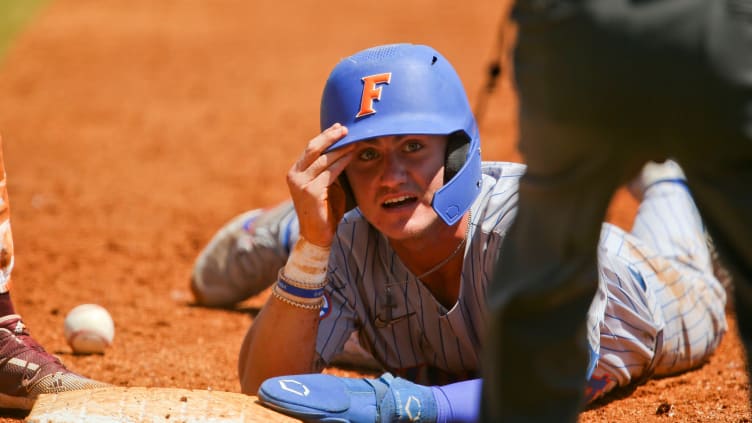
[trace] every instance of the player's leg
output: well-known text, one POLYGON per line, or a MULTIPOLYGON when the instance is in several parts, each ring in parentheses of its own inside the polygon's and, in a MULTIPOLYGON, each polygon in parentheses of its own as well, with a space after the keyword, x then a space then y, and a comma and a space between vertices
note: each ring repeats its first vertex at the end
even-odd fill
MULTIPOLYGON (((584 385, 596 353, 597 337, 586 340, 588 311, 598 287, 596 254, 602 223, 614 191, 630 176, 637 173, 641 164, 627 153, 640 150, 646 138, 612 131, 614 127, 624 127, 628 123, 617 120, 624 114, 614 113, 613 99, 628 91, 628 87, 612 86, 606 75, 613 75, 612 71, 581 73, 573 65, 601 60, 581 42, 598 44, 596 38, 580 40, 581 31, 574 22, 547 23, 536 13, 530 13, 518 21, 535 34, 520 38, 516 52, 515 76, 520 90, 520 149, 527 165, 526 174, 520 179, 517 215, 503 241, 494 275, 488 289, 489 324, 483 350, 483 421, 534 422, 575 422, 584 403, 584 385)), ((518 10, 537 7, 533 2, 517 2, 518 10)), ((592 45, 600 51, 609 47, 592 45)), ((610 67, 598 62, 598 69, 610 67)))
POLYGON ((712 262, 708 248, 705 228, 687 185, 686 177, 680 165, 671 159, 662 162, 648 162, 638 176, 627 186, 633 196, 641 202, 632 227, 631 233, 653 249, 663 257, 675 260, 679 263, 708 274, 712 274, 712 262))
POLYGON ((576 421, 577 413, 576 376, 584 373, 585 358, 573 342, 558 344, 563 334, 585 329, 583 300, 595 290, 586 280, 595 273, 595 260, 581 257, 594 257, 597 235, 592 231, 603 217, 603 193, 611 194, 613 171, 622 179, 639 170, 638 164, 613 161, 611 170, 601 166, 603 149, 623 147, 624 160, 658 158, 655 154, 667 152, 666 136, 672 126, 689 132, 707 120, 708 105, 702 101, 710 72, 697 66, 706 62, 697 51, 708 4, 714 3, 682 0, 643 2, 538 2, 516 1, 514 13, 519 25, 514 71, 520 95, 521 115, 521 151, 534 170, 547 169, 547 175, 531 174, 535 186, 521 185, 519 213, 504 244, 492 287, 490 345, 484 353, 484 421, 494 421, 513 414, 509 421, 545 421, 546 416, 537 419, 524 413, 549 411, 559 421, 576 421), (538 313, 540 333, 556 334, 555 342, 547 344, 544 339, 534 342, 535 335, 523 325, 532 322, 539 310, 528 303, 540 303, 547 313, 538 313), (527 380, 544 384, 532 401, 523 397, 519 387, 527 380), (556 188, 568 183, 582 185, 570 198, 555 198, 566 190, 556 188), (535 286, 548 278, 550 282, 544 298, 535 300, 535 286), (554 193, 554 199, 531 202, 530 196, 554 193), (549 235, 563 230, 571 232, 568 238, 549 235), (579 322, 567 317, 572 314, 583 313, 579 322), (592 137, 585 130, 600 130, 600 136, 592 137), (519 352, 511 351, 518 341, 524 341, 519 352), (566 252, 559 257, 549 257, 549 251, 566 252), (524 344, 532 354, 526 357, 521 351, 524 344), (549 369, 532 361, 553 363, 549 369), (576 178, 583 173, 599 180, 576 178), (563 226, 539 225, 547 220, 563 226), (544 410, 534 405, 542 401, 548 405, 544 410), (555 377, 569 378, 556 386, 555 377), (529 133, 544 132, 533 140, 529 133), (591 152, 580 146, 589 142, 591 152), (550 359, 543 360, 546 351, 550 351, 550 359), (573 210, 582 215, 568 216, 573 210), (578 138, 577 129, 584 131, 578 138))
POLYGON ((216 307, 230 306, 258 294, 270 286, 277 278, 277 272, 285 263, 289 255, 290 249, 297 239, 299 231, 297 217, 291 201, 286 201, 272 208, 251 210, 235 217, 222 227, 200 253, 194 265, 191 281, 191 289, 198 304, 216 307))
POLYGON ((520 148, 529 169, 520 184, 518 215, 503 243, 497 268, 489 292, 490 325, 484 347, 484 421, 575 421, 584 402, 584 384, 593 352, 585 342, 586 314, 597 288, 596 254, 602 221, 613 193, 626 180, 637 173, 643 161, 660 151, 651 129, 662 120, 667 110, 653 104, 645 93, 661 87, 671 72, 651 72, 652 67, 674 66, 656 50, 640 51, 629 31, 654 34, 647 26, 668 20, 666 16, 630 12, 641 5, 618 2, 543 2, 516 1, 514 13, 519 29, 514 71, 520 98, 520 148), (518 388, 524 383, 535 387, 536 396, 518 388), (629 22, 633 16, 644 16, 646 22, 629 22))
POLYGON ((0 408, 30 409, 39 394, 60 392, 72 390, 104 387, 109 385, 89 379, 69 371, 57 358, 44 350, 32 337, 14 307, 10 295, 9 287, 14 261, 13 241, 10 223, 10 215, 1 142, 0 143, 0 408))
POLYGON ((641 382, 654 375, 664 376, 691 369, 705 362, 718 346, 726 329, 725 313, 726 291, 715 275, 702 221, 688 189, 682 169, 672 160, 662 163, 648 163, 629 185, 630 190, 641 202, 631 233, 609 224, 604 225, 601 235, 599 258, 600 278, 608 293, 605 309, 600 314, 600 340, 598 365, 587 384, 586 397, 590 402, 617 387, 641 382))
POLYGON ((704 226, 697 208, 686 184, 683 172, 675 162, 669 160, 662 164, 648 163, 643 170, 636 186, 641 192, 643 199, 636 217, 632 233, 651 250, 646 250, 644 260, 633 264, 644 277, 649 288, 654 290, 666 323, 663 333, 663 351, 655 365, 656 375, 665 375, 687 370, 704 363, 716 349, 727 327, 725 319, 726 291, 714 274, 704 226))
POLYGON ((618 163, 608 159, 608 154, 582 154, 583 165, 562 179, 558 169, 550 172, 528 172, 520 181, 519 208, 515 221, 503 242, 493 281, 488 290, 490 321, 488 335, 484 342, 484 404, 495 407, 499 414, 486 414, 483 421, 508 421, 512 422, 575 421, 584 402, 584 385, 596 354, 595 345, 586 341, 588 311, 598 288, 596 253, 601 224, 612 194, 618 186, 621 178, 618 172, 609 176, 606 169, 619 169, 618 163), (540 395, 544 395, 546 407, 540 407, 540 395), (488 374, 494 376, 493 385, 488 386, 488 374), (532 390, 520 389, 523 384, 532 390))
POLYGON ((686 184, 682 169, 671 160, 661 164, 650 163, 645 166, 639 176, 629 184, 630 189, 641 202, 631 234, 613 225, 604 225, 600 241, 599 264, 602 282, 608 289, 608 298, 605 310, 601 313, 599 362, 593 376, 588 383, 587 396, 590 401, 617 387, 643 381, 654 374, 667 375, 691 369, 705 362, 715 350, 726 330, 725 311, 726 295, 723 287, 714 275, 702 222, 686 184))

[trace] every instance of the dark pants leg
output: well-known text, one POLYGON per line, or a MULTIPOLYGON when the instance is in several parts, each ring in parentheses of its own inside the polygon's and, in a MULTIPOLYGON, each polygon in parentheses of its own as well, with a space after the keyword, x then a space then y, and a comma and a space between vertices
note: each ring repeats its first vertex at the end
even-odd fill
POLYGON ((688 160, 684 168, 690 182, 690 187, 699 209, 717 248, 722 262, 731 273, 734 287, 734 297, 728 300, 734 302, 739 334, 746 350, 749 380, 752 380, 749 370, 752 348, 752 137, 739 137, 737 143, 732 144, 733 148, 727 150, 727 154, 719 159, 697 158, 696 165, 688 160))
MULTIPOLYGON (((750 262, 751 217, 749 202, 752 197, 732 181, 748 182, 749 162, 741 158, 729 168, 719 169, 733 157, 746 158, 752 142, 749 129, 750 83, 743 80, 745 64, 729 59, 746 53, 723 51, 729 43, 717 42, 719 49, 705 49, 716 36, 748 36, 746 29, 739 30, 728 7, 718 12, 719 4, 728 5, 734 1, 707 0, 637 1, 620 0, 584 1, 519 1, 514 12, 520 28, 515 56, 515 71, 521 104, 521 149, 529 170, 521 182, 519 213, 505 241, 489 292, 490 323, 485 342, 482 416, 484 421, 575 421, 581 408, 588 359, 585 332, 586 313, 596 287, 595 257, 598 233, 609 199, 618 185, 634 175, 644 161, 672 156, 690 168, 690 187, 694 174, 705 175, 705 184, 697 183, 698 204, 738 279, 738 308, 745 308, 739 316, 744 343, 749 343, 750 262)), ((742 50, 752 43, 735 43, 742 50)))
POLYGON ((490 375, 495 384, 484 391, 484 405, 500 405, 500 414, 485 414, 486 421, 532 422, 575 421, 582 405, 589 353, 586 337, 586 313, 597 288, 596 251, 602 221, 612 193, 621 181, 620 163, 605 152, 599 157, 590 157, 586 166, 580 166, 565 178, 559 174, 528 172, 521 181, 518 216, 503 245, 496 271, 503 279, 495 279, 489 290, 490 333, 485 342, 484 375, 490 375), (608 175, 605 170, 617 171, 608 175))

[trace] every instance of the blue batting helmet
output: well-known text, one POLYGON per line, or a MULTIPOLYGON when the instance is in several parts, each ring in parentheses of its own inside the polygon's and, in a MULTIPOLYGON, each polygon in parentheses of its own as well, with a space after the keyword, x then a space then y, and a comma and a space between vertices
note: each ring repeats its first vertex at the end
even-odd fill
POLYGON ((329 151, 368 138, 392 135, 420 134, 449 136, 445 169, 445 184, 434 195, 432 205, 437 214, 449 225, 455 224, 469 208, 480 191, 481 175, 480 141, 477 125, 461 81, 453 67, 440 53, 428 46, 408 44, 393 44, 366 49, 340 61, 331 73, 323 91, 320 113, 321 131, 338 122, 348 127, 348 134, 330 147, 329 151))

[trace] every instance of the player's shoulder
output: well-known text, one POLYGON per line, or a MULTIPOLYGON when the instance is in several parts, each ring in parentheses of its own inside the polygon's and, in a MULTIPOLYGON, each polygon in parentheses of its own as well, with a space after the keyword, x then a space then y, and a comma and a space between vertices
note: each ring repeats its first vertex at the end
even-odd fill
POLYGON ((487 202, 491 205, 501 202, 503 204, 508 203, 509 199, 517 196, 519 184, 519 180, 524 173, 526 168, 524 164, 508 162, 483 162, 482 167, 482 178, 481 201, 487 202))
POLYGON ((484 176, 488 178, 492 178, 497 180, 508 179, 519 179, 524 173, 527 166, 521 163, 498 161, 483 161, 481 165, 481 171, 484 176))
POLYGON ((482 183, 481 192, 473 206, 474 221, 480 224, 484 233, 492 233, 504 234, 508 230, 516 211, 519 181, 525 170, 525 165, 519 163, 505 162, 482 162, 482 183))

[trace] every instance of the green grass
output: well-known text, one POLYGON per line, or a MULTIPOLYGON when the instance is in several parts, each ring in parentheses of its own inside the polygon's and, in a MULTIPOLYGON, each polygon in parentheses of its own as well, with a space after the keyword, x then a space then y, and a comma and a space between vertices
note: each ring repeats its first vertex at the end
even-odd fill
POLYGON ((11 43, 13 38, 33 16, 48 0, 0 0, 0 61, 1 61, 11 43))

